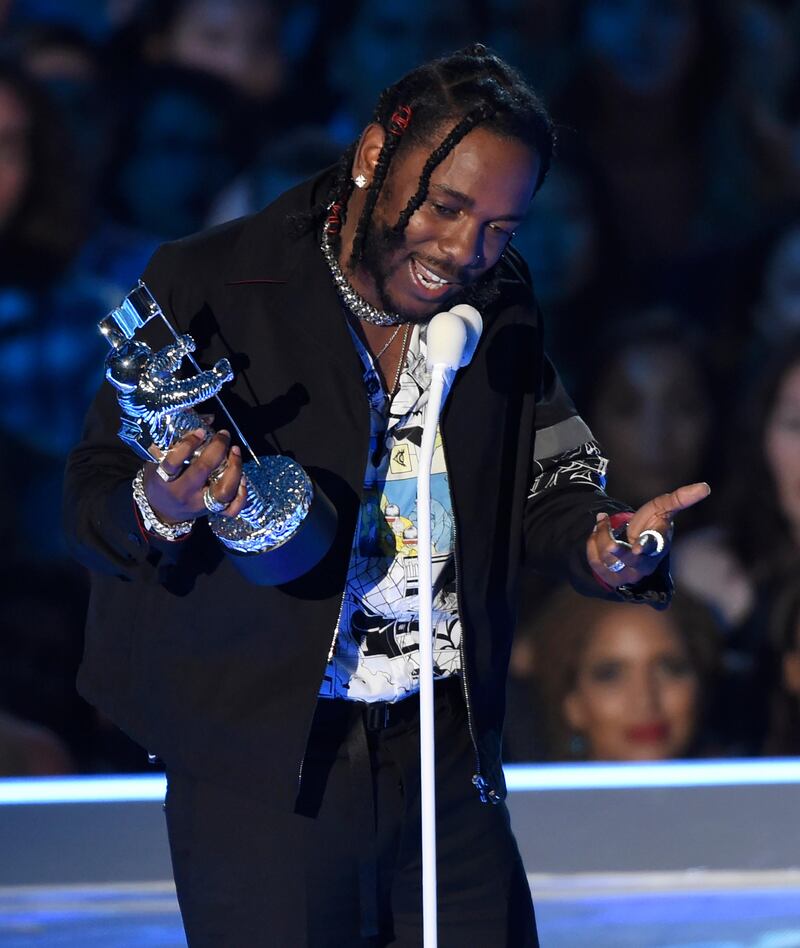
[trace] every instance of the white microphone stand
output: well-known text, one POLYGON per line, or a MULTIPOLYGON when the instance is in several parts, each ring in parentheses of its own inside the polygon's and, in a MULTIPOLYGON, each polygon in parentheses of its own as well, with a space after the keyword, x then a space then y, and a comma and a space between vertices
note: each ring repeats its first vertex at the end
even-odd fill
POLYGON ((481 317, 473 307, 461 303, 451 311, 437 314, 427 327, 427 362, 432 375, 419 458, 417 493, 419 634, 420 738, 423 914, 423 943, 426 948, 437 948, 436 814, 435 751, 433 689, 432 564, 430 500, 430 480, 437 428, 444 395, 447 372, 456 370, 470 361, 482 329, 481 317))

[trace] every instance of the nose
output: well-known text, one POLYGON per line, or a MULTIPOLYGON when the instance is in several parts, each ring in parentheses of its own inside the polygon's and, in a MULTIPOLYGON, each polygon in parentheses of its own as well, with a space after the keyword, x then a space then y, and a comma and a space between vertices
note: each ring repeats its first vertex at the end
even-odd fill
POLYGON ((485 263, 483 248, 483 229, 475 223, 463 219, 454 222, 440 237, 438 243, 438 248, 441 254, 455 267, 462 269, 475 269, 483 267, 485 263))
POLYGON ((628 710, 637 716, 648 719, 659 714, 662 708, 662 698, 660 686, 656 676, 646 669, 641 669, 631 681, 627 694, 627 700, 628 710))

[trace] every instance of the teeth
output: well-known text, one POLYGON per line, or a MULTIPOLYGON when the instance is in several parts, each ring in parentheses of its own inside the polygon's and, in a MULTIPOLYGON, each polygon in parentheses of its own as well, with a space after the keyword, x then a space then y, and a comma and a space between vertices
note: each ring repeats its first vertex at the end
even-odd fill
POLYGON ((436 289, 448 284, 448 281, 438 276, 415 260, 414 262, 417 276, 422 285, 429 289, 436 289))

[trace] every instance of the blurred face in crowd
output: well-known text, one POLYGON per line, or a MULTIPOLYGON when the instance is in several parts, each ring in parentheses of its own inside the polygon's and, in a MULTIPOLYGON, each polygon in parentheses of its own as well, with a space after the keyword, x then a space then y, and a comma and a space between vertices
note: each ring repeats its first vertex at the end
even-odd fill
POLYGON ((120 188, 133 225, 146 232, 163 237, 180 237, 199 229, 202 225, 211 201, 236 172, 236 164, 228 153, 223 119, 199 97, 174 89, 165 89, 153 97, 143 114, 136 132, 137 143, 120 172, 120 188))
POLYGON ((380 3, 360 2, 347 33, 335 49, 331 63, 331 83, 346 99, 358 122, 370 121, 375 101, 381 90, 393 83, 400 76, 425 61, 444 54, 474 41, 465 7, 456 0, 443 0, 433 3, 422 0, 381 0, 380 3))
POLYGON ((597 258, 597 234, 586 190, 580 178, 568 170, 556 166, 548 173, 547 184, 538 195, 533 211, 516 234, 515 245, 529 262, 538 299, 545 305, 568 300, 582 290, 593 276, 597 258))
POLYGON ((423 319, 446 307, 494 267, 518 224, 527 213, 538 176, 539 159, 529 147, 517 140, 505 139, 479 126, 468 133, 432 172, 427 199, 413 215, 403 233, 395 234, 393 228, 411 197, 417 192, 421 172, 433 146, 420 144, 399 152, 391 163, 389 175, 375 209, 363 259, 352 276, 353 285, 375 305, 404 314, 409 319, 423 319))
POLYGON ((589 759, 627 761, 669 759, 685 754, 691 743, 696 727, 699 681, 682 638, 667 613, 621 605, 604 612, 590 631, 578 663, 575 687, 564 700, 564 712, 570 727, 587 741, 589 759))
POLYGON ((763 335, 770 341, 777 341, 789 333, 800 330, 800 225, 787 231, 777 243, 766 265, 764 276, 764 284, 763 295, 759 305, 756 317, 758 327, 763 335))
POLYGON ((697 473, 707 436, 710 422, 704 387, 697 366, 676 344, 657 342, 629 346, 608 366, 600 383, 592 410, 592 429, 610 459, 609 488, 615 495, 634 505, 692 480, 697 473))
POLYGON ((262 98, 276 96, 283 82, 284 64, 279 44, 277 16, 269 4, 258 0, 189 0, 183 7, 165 41, 164 55, 172 62, 211 73, 227 80, 247 94, 262 98))
POLYGON ((627 91, 640 95, 651 95, 670 90, 683 78, 696 54, 699 40, 695 3, 690 0, 590 0, 585 6, 582 24, 583 44, 590 55, 627 91))
POLYGON ((795 536, 800 543, 800 364, 796 364, 786 375, 779 389, 776 401, 767 424, 764 444, 767 463, 774 479, 780 507, 794 529, 795 536))
POLYGON ((23 103, 11 88, 0 85, 0 228, 6 226, 24 199, 30 175, 29 160, 29 141, 30 117, 23 103))

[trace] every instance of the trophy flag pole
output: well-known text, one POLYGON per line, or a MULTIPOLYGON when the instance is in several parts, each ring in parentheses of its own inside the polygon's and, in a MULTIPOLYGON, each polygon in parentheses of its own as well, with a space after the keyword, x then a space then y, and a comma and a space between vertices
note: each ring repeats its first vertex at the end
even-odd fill
POLYGON ((432 553, 430 503, 430 479, 440 412, 445 393, 446 374, 468 364, 475 350, 482 328, 482 319, 473 307, 461 303, 451 311, 437 314, 428 325, 426 337, 428 366, 431 372, 431 381, 419 457, 417 500, 419 610, 420 757, 421 789, 423 924, 423 948, 436 948, 438 940, 437 923, 435 741, 433 691, 432 553))
MULTIPOLYGON (((239 439, 242 445, 248 452, 255 463, 260 467, 260 461, 247 440, 245 436, 227 408, 222 401, 221 397, 218 393, 213 396, 227 418, 239 439)), ((159 307, 159 315, 175 339, 179 339, 179 335, 168 320, 165 313, 159 307)), ((197 371, 202 371, 201 368, 194 357, 191 353, 187 353, 186 358, 197 371)))

